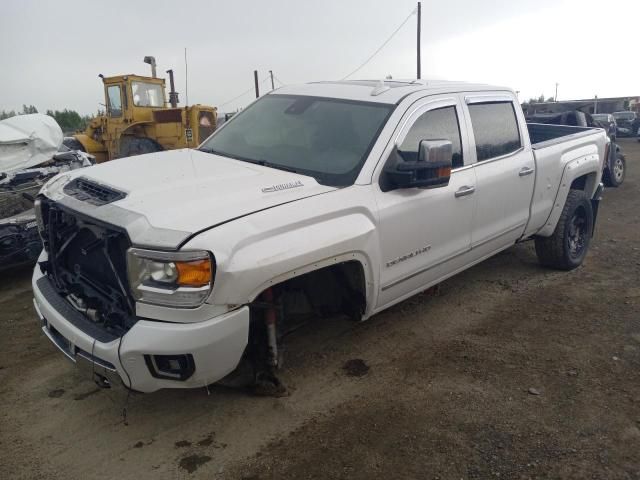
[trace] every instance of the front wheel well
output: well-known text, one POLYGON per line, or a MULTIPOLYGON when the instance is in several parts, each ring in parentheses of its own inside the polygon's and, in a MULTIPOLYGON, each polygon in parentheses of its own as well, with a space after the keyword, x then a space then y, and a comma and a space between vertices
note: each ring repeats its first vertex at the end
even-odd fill
MULTIPOLYGON (((283 313, 283 317, 304 314, 320 317, 342 313, 354 319, 359 319, 364 313, 366 305, 366 284, 364 268, 359 261, 353 260, 339 263, 308 272, 269 287, 267 290, 271 290, 283 313)), ((262 291, 258 299, 264 296, 262 291)))
POLYGON ((354 320, 361 320, 366 308, 366 281, 364 266, 358 260, 350 260, 311 271, 270 286, 260 293, 250 304, 250 318, 248 343, 239 367, 222 382, 229 386, 250 386, 257 394, 280 395, 286 390, 275 374, 275 370, 282 365, 284 337, 308 322, 342 314, 354 320))

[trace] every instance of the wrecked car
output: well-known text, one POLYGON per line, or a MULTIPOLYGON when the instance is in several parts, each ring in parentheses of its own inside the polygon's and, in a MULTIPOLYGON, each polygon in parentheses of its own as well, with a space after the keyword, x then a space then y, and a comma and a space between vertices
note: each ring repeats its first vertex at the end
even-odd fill
POLYGON ((135 391, 203 387, 217 381, 245 380, 257 387, 282 389, 277 376, 286 335, 308 320, 341 314, 360 322, 511 246, 532 238, 541 265, 568 271, 581 265, 588 252, 603 184, 601 178, 609 140, 602 129, 526 123, 513 89, 455 82, 325 81, 284 87, 265 95, 231 118, 196 150, 187 149, 140 155, 57 176, 43 187, 35 202, 38 226, 45 247, 33 272, 34 302, 43 332, 64 355, 79 365, 85 365, 100 386, 122 385, 135 391))
POLYGON ((57 174, 92 165, 94 162, 91 156, 83 152, 72 151, 62 145, 62 131, 53 118, 46 115, 34 114, 17 116, 0 121, 0 271, 11 267, 35 262, 42 249, 42 244, 37 228, 33 205, 34 200, 42 185, 57 174))

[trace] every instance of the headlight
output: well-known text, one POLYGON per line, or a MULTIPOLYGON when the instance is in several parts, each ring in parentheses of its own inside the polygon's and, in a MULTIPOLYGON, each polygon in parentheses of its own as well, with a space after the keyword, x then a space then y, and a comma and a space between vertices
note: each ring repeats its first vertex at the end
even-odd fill
POLYGON ((205 251, 164 252, 150 250, 131 248, 128 252, 128 269, 129 285, 135 299, 140 302, 173 307, 192 308, 201 305, 207 298, 212 288, 215 271, 215 264, 210 253, 205 251))

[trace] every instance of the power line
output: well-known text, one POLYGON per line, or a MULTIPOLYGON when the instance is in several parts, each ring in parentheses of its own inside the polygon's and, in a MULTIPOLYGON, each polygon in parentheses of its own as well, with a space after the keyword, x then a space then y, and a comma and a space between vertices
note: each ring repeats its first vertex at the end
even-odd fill
MULTIPOLYGON (((218 105, 218 108, 222 107, 230 103, 255 90, 254 86, 250 87, 250 88, 236 96, 229 100, 218 105)), ((260 84, 265 83, 268 79, 269 81, 269 76, 260 82, 260 84)))
POLYGON ((278 78, 277 76, 273 75, 274 79, 279 82, 282 86, 284 86, 287 84, 285 83, 278 78))
POLYGON ((349 77, 357 72, 361 69, 386 46, 389 42, 408 21, 416 12, 417 9, 414 9, 404 20, 396 29, 384 42, 379 48, 358 67, 353 71, 340 80, 345 80, 349 77))

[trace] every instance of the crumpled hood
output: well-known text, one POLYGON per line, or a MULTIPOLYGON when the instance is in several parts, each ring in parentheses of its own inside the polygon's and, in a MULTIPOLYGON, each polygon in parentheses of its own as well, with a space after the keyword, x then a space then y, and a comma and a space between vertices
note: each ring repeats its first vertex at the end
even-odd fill
POLYGON ((73 177, 82 177, 127 193, 126 197, 111 204, 144 216, 153 227, 193 233, 201 230, 254 212, 311 196, 331 191, 336 188, 318 184, 314 178, 232 159, 195 150, 183 149, 137 156, 112 161, 77 172, 73 177))

